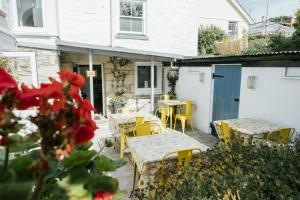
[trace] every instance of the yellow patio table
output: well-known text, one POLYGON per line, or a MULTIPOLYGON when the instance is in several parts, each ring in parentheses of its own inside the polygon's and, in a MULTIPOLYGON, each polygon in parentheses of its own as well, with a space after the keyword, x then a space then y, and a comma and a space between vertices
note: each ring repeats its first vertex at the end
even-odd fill
MULTIPOLYGON (((167 154, 185 149, 192 149, 196 148, 202 151, 206 151, 209 147, 203 144, 189 136, 175 130, 167 128, 161 134, 155 135, 151 135, 138 137, 128 138, 127 142, 128 148, 131 153, 133 159, 135 163, 133 188, 135 188, 136 174, 138 170, 140 177, 138 183, 138 188, 141 189, 145 188, 150 181, 154 181, 155 174, 160 172, 161 162, 165 155, 167 154)), ((174 155, 175 158, 178 155, 174 155)))
MULTIPOLYGON (((153 115, 148 113, 138 112, 133 112, 129 113, 121 113, 111 114, 109 117, 109 128, 112 133, 113 133, 115 140, 115 144, 118 137, 123 138, 124 138, 124 135, 121 134, 125 134, 123 130, 127 127, 128 123, 132 118, 132 120, 137 117, 144 117, 144 122, 154 122, 158 123, 162 126, 161 120, 157 117, 153 115)), ((122 159, 122 151, 123 151, 120 147, 120 155, 122 159)), ((135 121, 131 122, 134 123, 135 123, 135 121)), ((119 141, 122 142, 126 142, 124 141, 119 141)))
POLYGON ((173 128, 173 122, 174 108, 177 106, 183 105, 184 103, 183 101, 175 100, 159 100, 158 103, 159 106, 165 106, 169 107, 170 121, 170 128, 173 128))
POLYGON ((213 122, 216 129, 218 136, 222 135, 221 130, 221 123, 222 121, 228 124, 229 128, 238 133, 239 133, 242 138, 247 142, 252 142, 253 137, 255 136, 263 138, 263 136, 271 132, 272 132, 278 131, 283 127, 278 124, 270 122, 266 120, 259 119, 253 118, 242 118, 238 119, 222 120, 215 121, 213 122))

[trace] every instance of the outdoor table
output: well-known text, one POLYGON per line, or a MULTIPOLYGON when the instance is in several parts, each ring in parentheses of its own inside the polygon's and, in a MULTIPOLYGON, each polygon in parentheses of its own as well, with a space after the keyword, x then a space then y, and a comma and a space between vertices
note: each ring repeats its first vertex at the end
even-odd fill
POLYGON ((173 119, 174 107, 182 105, 184 105, 184 102, 177 100, 159 100, 158 103, 159 107, 160 105, 167 106, 169 108, 170 120, 170 128, 174 128, 172 127, 173 123, 173 119))
POLYGON ((148 182, 154 179, 154 175, 159 169, 161 165, 161 161, 166 154, 186 149, 197 148, 205 152, 209 147, 203 144, 189 136, 178 131, 167 128, 162 134, 145 136, 129 138, 127 141, 127 144, 130 151, 135 164, 133 189, 135 185, 136 173, 138 169, 140 176, 138 183, 138 187, 141 189, 146 187, 148 182))
POLYGON ((221 122, 223 121, 227 123, 231 129, 237 132, 242 135, 246 139, 250 141, 252 140, 253 136, 262 136, 265 134, 276 131, 283 127, 278 124, 274 123, 264 120, 252 118, 242 118, 240 119, 236 119, 224 120, 214 121, 214 124, 218 135, 220 135, 221 131, 221 122))
POLYGON ((109 117, 109 127, 110 131, 114 133, 114 135, 116 135, 120 134, 122 129, 128 122, 128 120, 132 119, 136 117, 144 117, 144 121, 147 122, 156 122, 161 124, 161 120, 157 117, 153 115, 148 113, 133 112, 131 113, 121 113, 111 114, 109 117))

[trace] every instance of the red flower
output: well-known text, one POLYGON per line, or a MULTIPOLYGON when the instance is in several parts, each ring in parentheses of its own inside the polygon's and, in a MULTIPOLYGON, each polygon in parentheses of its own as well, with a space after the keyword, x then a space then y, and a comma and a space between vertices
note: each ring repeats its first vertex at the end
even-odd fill
POLYGON ((3 145, 4 146, 8 144, 8 137, 0 135, 0 145, 3 145))
POLYGON ((100 191, 96 192, 96 193, 93 199, 94 200, 108 200, 112 199, 112 194, 108 192, 103 192, 100 191))
POLYGON ((0 67, 0 93, 1 93, 5 90, 11 89, 13 90, 17 90, 17 84, 15 80, 13 79, 11 75, 6 72, 4 68, 0 67))
POLYGON ((74 73, 68 70, 64 70, 64 71, 58 73, 60 76, 61 81, 64 82, 70 83, 74 88, 78 89, 82 87, 85 83, 85 81, 84 77, 79 74, 74 73))
POLYGON ((46 97, 47 98, 61 98, 63 94, 63 85, 60 83, 56 81, 54 82, 53 82, 49 84, 41 84, 41 89, 40 89, 42 96, 46 97))
POLYGON ((39 104, 39 100, 40 92, 38 89, 34 88, 29 88, 24 84, 23 83, 21 87, 22 89, 22 93, 20 93, 17 97, 17 98, 19 101, 17 105, 17 108, 21 110, 25 110, 31 107, 38 106, 39 104))
POLYGON ((81 125, 76 131, 74 136, 74 140, 76 144, 83 144, 90 140, 94 137, 94 131, 92 129, 85 125, 81 125))

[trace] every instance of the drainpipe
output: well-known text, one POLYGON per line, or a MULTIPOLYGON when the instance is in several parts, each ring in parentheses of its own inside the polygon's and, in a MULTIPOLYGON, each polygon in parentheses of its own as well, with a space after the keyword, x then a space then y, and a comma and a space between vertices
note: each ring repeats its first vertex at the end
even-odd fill
POLYGON ((112 7, 113 0, 110 0, 110 46, 113 47, 113 18, 112 20, 113 16, 113 5, 112 7))

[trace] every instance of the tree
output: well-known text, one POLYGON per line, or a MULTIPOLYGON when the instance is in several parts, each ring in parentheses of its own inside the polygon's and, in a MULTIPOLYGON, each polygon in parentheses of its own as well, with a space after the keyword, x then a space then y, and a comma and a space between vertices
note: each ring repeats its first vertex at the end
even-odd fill
POLYGON ((298 9, 297 10, 295 16, 296 20, 295 18, 295 23, 293 25, 295 29, 299 30, 300 28, 300 8, 298 9))
POLYGON ((220 41, 226 38, 226 34, 223 30, 218 27, 212 25, 212 26, 199 30, 198 37, 198 51, 199 55, 214 54, 215 52, 214 44, 216 41, 220 41))

